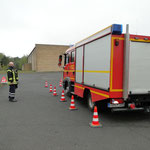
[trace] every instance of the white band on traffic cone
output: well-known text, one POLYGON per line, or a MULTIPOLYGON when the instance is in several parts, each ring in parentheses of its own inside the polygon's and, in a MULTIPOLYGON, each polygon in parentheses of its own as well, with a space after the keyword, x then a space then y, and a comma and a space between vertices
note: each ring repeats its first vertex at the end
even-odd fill
POLYGON ((97 118, 93 118, 94 123, 95 122, 99 121, 99 119, 97 118))
POLYGON ((96 116, 98 115, 98 112, 94 112, 93 115, 96 116))

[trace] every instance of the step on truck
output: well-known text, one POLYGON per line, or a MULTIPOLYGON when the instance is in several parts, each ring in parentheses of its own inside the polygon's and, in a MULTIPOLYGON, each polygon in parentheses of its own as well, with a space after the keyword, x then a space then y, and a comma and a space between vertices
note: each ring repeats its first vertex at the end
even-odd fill
POLYGON ((71 93, 87 100, 90 109, 93 109, 95 103, 99 101, 107 103, 107 107, 110 108, 114 111, 121 110, 137 110, 144 109, 148 111, 150 110, 150 36, 136 35, 129 34, 129 25, 126 25, 126 32, 124 35, 122 32, 122 25, 118 24, 114 24, 80 41, 73 46, 66 50, 65 54, 59 56, 59 65, 60 67, 64 56, 63 86, 67 95, 71 93))

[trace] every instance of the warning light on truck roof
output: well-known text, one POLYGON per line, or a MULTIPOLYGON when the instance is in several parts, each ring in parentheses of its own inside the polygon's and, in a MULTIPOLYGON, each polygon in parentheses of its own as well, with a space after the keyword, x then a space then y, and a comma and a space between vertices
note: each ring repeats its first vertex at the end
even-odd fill
POLYGON ((122 25, 120 24, 113 24, 112 27, 112 34, 119 35, 123 34, 122 33, 122 25))

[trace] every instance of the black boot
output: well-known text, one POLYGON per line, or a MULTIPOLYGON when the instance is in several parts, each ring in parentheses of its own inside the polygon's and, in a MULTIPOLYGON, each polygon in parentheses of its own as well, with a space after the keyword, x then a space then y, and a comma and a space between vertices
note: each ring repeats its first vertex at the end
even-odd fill
POLYGON ((13 99, 12 102, 17 102, 17 100, 15 99, 13 99))
POLYGON ((12 99, 9 95, 9 101, 12 102, 13 98, 12 99))
POLYGON ((9 99, 10 102, 16 102, 18 101, 13 98, 11 96, 9 99))

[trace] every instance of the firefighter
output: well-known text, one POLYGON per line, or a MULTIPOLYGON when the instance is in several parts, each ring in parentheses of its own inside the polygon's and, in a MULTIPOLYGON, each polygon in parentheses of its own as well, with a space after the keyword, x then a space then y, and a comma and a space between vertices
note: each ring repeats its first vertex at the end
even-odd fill
POLYGON ((12 102, 17 102, 17 100, 15 98, 15 92, 17 87, 18 89, 18 71, 14 69, 14 63, 13 62, 9 62, 9 66, 7 70, 7 75, 9 87, 9 101, 12 102))

